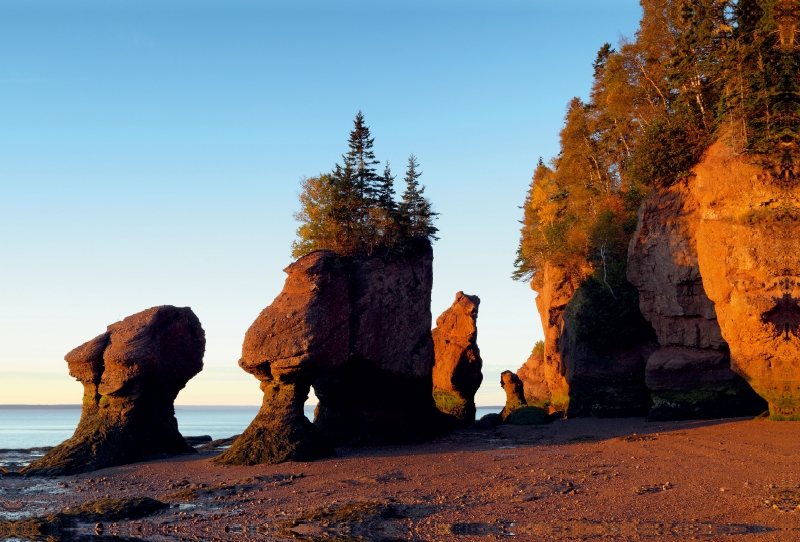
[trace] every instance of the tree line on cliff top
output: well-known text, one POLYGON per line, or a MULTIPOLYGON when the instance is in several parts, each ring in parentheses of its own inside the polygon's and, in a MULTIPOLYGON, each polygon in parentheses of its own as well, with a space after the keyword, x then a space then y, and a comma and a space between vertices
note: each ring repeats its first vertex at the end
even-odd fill
POLYGON ((330 250, 344 256, 369 256, 379 250, 383 253, 413 250, 421 244, 437 239, 434 224, 437 214, 424 194, 425 187, 418 182, 421 175, 417 159, 413 154, 409 155, 405 177, 405 189, 398 203, 394 186, 395 179, 387 161, 380 175, 375 168, 380 163, 373 152, 374 139, 365 123, 363 113, 358 111, 348 142, 349 150, 342 157, 342 165, 337 163, 331 172, 301 180, 300 211, 295 214, 295 219, 301 223, 297 231, 297 238, 292 245, 292 257, 298 258, 315 250, 330 250))
MULTIPOLYGON (((524 213, 513 278, 542 286, 547 266, 559 268, 575 288, 581 285, 588 300, 584 329, 591 318, 608 317, 613 325, 627 326, 615 314, 636 319, 638 295, 626 279, 627 248, 636 226, 638 209, 644 196, 655 186, 665 186, 688 177, 708 146, 723 136, 736 152, 746 154, 776 177, 791 181, 797 176, 800 147, 800 54, 796 36, 800 19, 800 7, 796 0, 642 0, 643 16, 634 40, 622 39, 616 49, 607 43, 601 47, 593 64, 594 78, 588 102, 575 98, 569 104, 560 138, 561 152, 546 164, 540 159, 523 207, 524 213)), ((597 329, 593 339, 602 343, 609 329, 597 329)))

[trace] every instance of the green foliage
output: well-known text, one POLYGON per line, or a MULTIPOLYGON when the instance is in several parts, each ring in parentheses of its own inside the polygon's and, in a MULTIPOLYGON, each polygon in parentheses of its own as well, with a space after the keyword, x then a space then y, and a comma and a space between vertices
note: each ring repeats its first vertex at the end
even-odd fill
POLYGON ((349 150, 343 157, 343 165, 336 164, 332 172, 301 180, 300 211, 294 215, 299 224, 297 238, 292 245, 292 256, 298 258, 315 250, 326 249, 347 256, 371 255, 377 249, 404 251, 413 249, 420 243, 436 240, 435 213, 430 202, 424 195, 424 187, 419 182, 418 164, 413 154, 409 157, 409 169, 405 178, 407 187, 399 204, 395 201, 394 177, 387 161, 382 175, 377 174, 374 167, 378 163, 372 150, 374 139, 364 121, 363 115, 359 110, 348 142, 349 150))
POLYGON ((533 348, 532 354, 534 355, 538 355, 543 356, 544 354, 544 342, 540 340, 536 342, 533 348))
MULTIPOLYGON (((523 219, 513 278, 541 285, 548 267, 571 282, 575 291, 580 285, 581 313, 574 314, 583 338, 602 350, 617 331, 625 337, 643 331, 633 288, 625 279, 627 247, 635 230, 639 205, 653 186, 667 186, 690 176, 710 144, 723 137, 737 151, 766 167, 780 183, 793 183, 800 175, 800 6, 796 0, 641 0, 643 16, 634 41, 621 40, 617 50, 607 43, 600 48, 593 63, 594 82, 589 102, 573 99, 569 104, 560 137, 561 151, 547 166, 540 158, 523 207, 523 219)), ((766 209, 741 218, 742 222, 797 220, 795 209, 766 209)))
POLYGON ((590 277, 583 283, 575 294, 564 316, 573 322, 577 341, 592 351, 603 352, 643 343, 643 339, 655 340, 654 332, 639 310, 639 301, 638 290, 626 281, 620 281, 613 285, 613 291, 605 284, 594 277, 590 277))
POLYGON ((465 412, 467 404, 466 400, 454 393, 445 391, 433 391, 433 397, 438 409, 443 412, 459 416, 465 412))

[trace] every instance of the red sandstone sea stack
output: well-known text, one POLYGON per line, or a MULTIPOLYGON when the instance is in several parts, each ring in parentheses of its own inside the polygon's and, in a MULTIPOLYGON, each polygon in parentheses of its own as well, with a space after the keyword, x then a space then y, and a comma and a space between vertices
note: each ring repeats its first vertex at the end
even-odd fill
POLYGON ((471 296, 459 291, 452 306, 437 318, 437 327, 432 331, 435 355, 435 363, 433 371, 434 397, 439 410, 455 418, 458 425, 465 426, 474 423, 476 410, 474 397, 483 379, 482 370, 482 361, 477 343, 477 319, 480 300, 477 296, 471 296))
POLYGON ((30 464, 21 472, 42 475, 58 475, 78 473, 140 461, 158 454, 194 453, 179 432, 173 405, 176 396, 189 380, 202 370, 205 345, 205 335, 198 319, 190 309, 161 305, 136 314, 109 326, 106 332, 73 350, 65 357, 71 374, 84 385, 83 407, 81 419, 73 437, 51 450, 41 459, 30 464))

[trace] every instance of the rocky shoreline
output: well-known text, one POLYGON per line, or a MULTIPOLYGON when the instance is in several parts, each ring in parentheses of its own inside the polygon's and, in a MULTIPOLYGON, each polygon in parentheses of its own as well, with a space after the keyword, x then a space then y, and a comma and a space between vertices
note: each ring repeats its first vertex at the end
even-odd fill
POLYGON ((49 540, 244 540, 477 540, 516 536, 532 540, 566 540, 599 537, 627 540, 666 537, 710 539, 744 536, 749 540, 786 540, 800 534, 800 481, 795 475, 800 456, 794 444, 800 436, 800 426, 768 423, 764 418, 674 422, 647 422, 642 418, 560 420, 541 426, 500 425, 495 429, 463 429, 424 444, 337 449, 335 456, 311 462, 290 462, 277 465, 221 466, 212 461, 220 451, 208 451, 99 470, 92 473, 46 478, 17 476, 0 478, 0 539, 49 540), (67 524, 64 532, 39 534, 22 529, 43 518, 113 504, 118 510, 127 502, 146 497, 169 505, 158 512, 128 519, 77 521, 67 524))

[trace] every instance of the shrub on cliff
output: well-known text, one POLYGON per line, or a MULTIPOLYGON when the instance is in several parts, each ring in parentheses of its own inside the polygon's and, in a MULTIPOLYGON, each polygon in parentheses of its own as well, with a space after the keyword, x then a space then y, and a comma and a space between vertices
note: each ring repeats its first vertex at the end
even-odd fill
POLYGON ((403 251, 436 239, 437 229, 434 225, 437 214, 424 194, 425 187, 418 182, 421 175, 416 157, 412 154, 409 158, 405 177, 406 187, 399 203, 395 200, 394 179, 387 161, 382 175, 377 174, 375 168, 378 163, 372 150, 374 139, 364 121, 363 115, 359 110, 348 142, 349 150, 343 157, 343 165, 336 164, 332 172, 301 180, 300 209, 294 218, 301 223, 297 231, 297 239, 292 245, 292 257, 298 258, 316 250, 331 250, 340 255, 351 256, 371 255, 378 248, 403 251))

